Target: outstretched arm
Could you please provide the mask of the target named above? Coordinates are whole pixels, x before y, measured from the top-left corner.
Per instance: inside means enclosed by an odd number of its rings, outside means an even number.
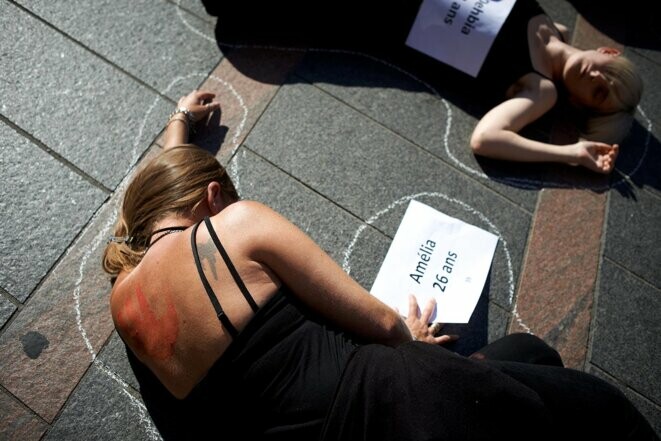
[[[269,208],[257,202],[241,201],[224,209],[219,216],[224,216],[223,223],[232,230],[241,231],[242,243],[247,244],[246,252],[250,259],[267,267],[309,308],[339,328],[369,342],[376,342],[394,346],[412,339],[411,330],[415,333],[416,339],[431,343],[443,343],[449,340],[444,338],[433,338],[426,321],[429,315],[411,317],[410,323],[404,321],[397,312],[370,294],[347,274],[310,238],[293,224]]]
[[[523,127],[536,120],[551,109],[557,100],[557,92],[552,82],[533,74],[517,94],[492,109],[480,120],[471,137],[471,148],[475,154],[498,159],[525,162],[557,162],[574,165],[581,165],[599,173],[607,173],[612,170],[618,150],[618,146],[583,140],[571,145],[561,146],[532,140],[517,134]]]
[[[231,205],[224,210],[226,216],[231,215],[231,222],[242,226],[242,242],[249,245],[247,252],[251,259],[268,267],[291,291],[297,297],[313,311],[338,327],[368,341],[394,345],[411,340],[411,335],[406,325],[395,311],[372,296],[339,267],[315,242],[293,224],[269,208],[256,202],[243,201]]]

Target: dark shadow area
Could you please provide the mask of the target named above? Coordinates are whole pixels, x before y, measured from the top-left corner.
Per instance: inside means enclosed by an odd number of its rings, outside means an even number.
[[[642,49],[661,50],[661,34],[658,29],[659,21],[661,17],[660,8],[653,2],[638,1],[624,2],[612,0],[602,1],[597,4],[591,0],[568,0],[581,16],[596,29],[621,44]]]
[[[306,51],[310,48],[315,48],[311,52],[326,52],[349,51],[385,60],[418,75],[424,72],[443,79],[442,84],[452,85],[444,90],[443,97],[452,100],[453,96],[465,99],[465,94],[455,93],[474,83],[471,77],[432,59],[403,45],[418,10],[419,2],[402,0],[351,2],[344,0],[323,6],[292,0],[273,4],[262,2],[225,2],[217,0],[202,0],[208,14],[218,17],[215,34],[219,47],[226,57],[233,63],[232,47],[261,47],[297,51]],[[267,73],[246,65],[239,60],[238,64],[231,63],[243,73],[261,82],[269,83],[274,80]],[[385,84],[375,84],[358,76],[331,79],[349,87],[389,87]],[[417,88],[416,83],[406,82],[399,87]]]
[[[611,186],[623,196],[636,200],[636,189],[650,188],[657,191],[661,191],[661,143],[640,121],[635,121],[629,134],[622,144],[616,164],[616,170],[611,177]]]
[[[459,336],[458,340],[449,344],[445,345],[446,348],[463,356],[468,356],[487,345],[489,337],[488,335],[489,321],[489,311],[490,285],[491,273],[489,273],[483,290],[473,313],[467,324],[446,324],[440,333],[450,335],[455,334]]]
[[[207,121],[198,123],[195,132],[191,134],[191,142],[195,144],[213,155],[217,155],[227,135],[229,128],[226,126],[220,124],[222,117],[222,108],[213,112],[209,117]]]

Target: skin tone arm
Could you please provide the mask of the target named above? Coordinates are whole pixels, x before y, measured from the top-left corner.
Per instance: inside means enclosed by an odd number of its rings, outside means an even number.
[[[216,101],[212,101],[215,95],[211,93],[194,90],[194,91],[185,96],[181,97],[177,104],[177,108],[185,108],[189,110],[194,121],[188,121],[188,117],[183,113],[175,113],[167,123],[163,148],[167,150],[178,145],[184,144],[188,142],[190,128],[189,124],[198,122],[220,107],[220,103]]]
[[[526,162],[556,162],[574,165],[580,165],[600,173],[609,173],[613,169],[619,146],[583,140],[571,145],[561,146],[530,140],[518,134],[521,129],[539,118],[553,107],[557,99],[557,92],[552,82],[535,74],[529,74],[520,90],[512,97],[492,109],[480,120],[471,137],[471,148],[475,154],[498,159]]]
[[[393,346],[411,340],[413,332],[417,340],[440,345],[454,338],[449,336],[435,337],[427,321],[435,305],[431,302],[420,315],[417,304],[411,306],[411,312],[406,322],[392,309],[370,294],[347,274],[313,241],[293,224],[266,206],[255,202],[243,201],[225,208],[225,218],[240,231],[247,246],[250,258],[263,264],[274,272],[283,283],[312,310],[321,315],[340,328],[360,337],[369,342],[377,342]]]

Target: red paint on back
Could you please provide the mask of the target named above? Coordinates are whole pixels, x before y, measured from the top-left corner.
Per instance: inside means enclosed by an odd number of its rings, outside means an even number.
[[[127,332],[132,347],[138,352],[154,359],[163,360],[170,358],[174,352],[174,348],[178,334],[178,315],[169,294],[159,297],[165,301],[165,311],[159,316],[154,312],[141,289],[138,285],[135,289],[135,296],[127,298],[117,316],[117,322],[120,328]]]

